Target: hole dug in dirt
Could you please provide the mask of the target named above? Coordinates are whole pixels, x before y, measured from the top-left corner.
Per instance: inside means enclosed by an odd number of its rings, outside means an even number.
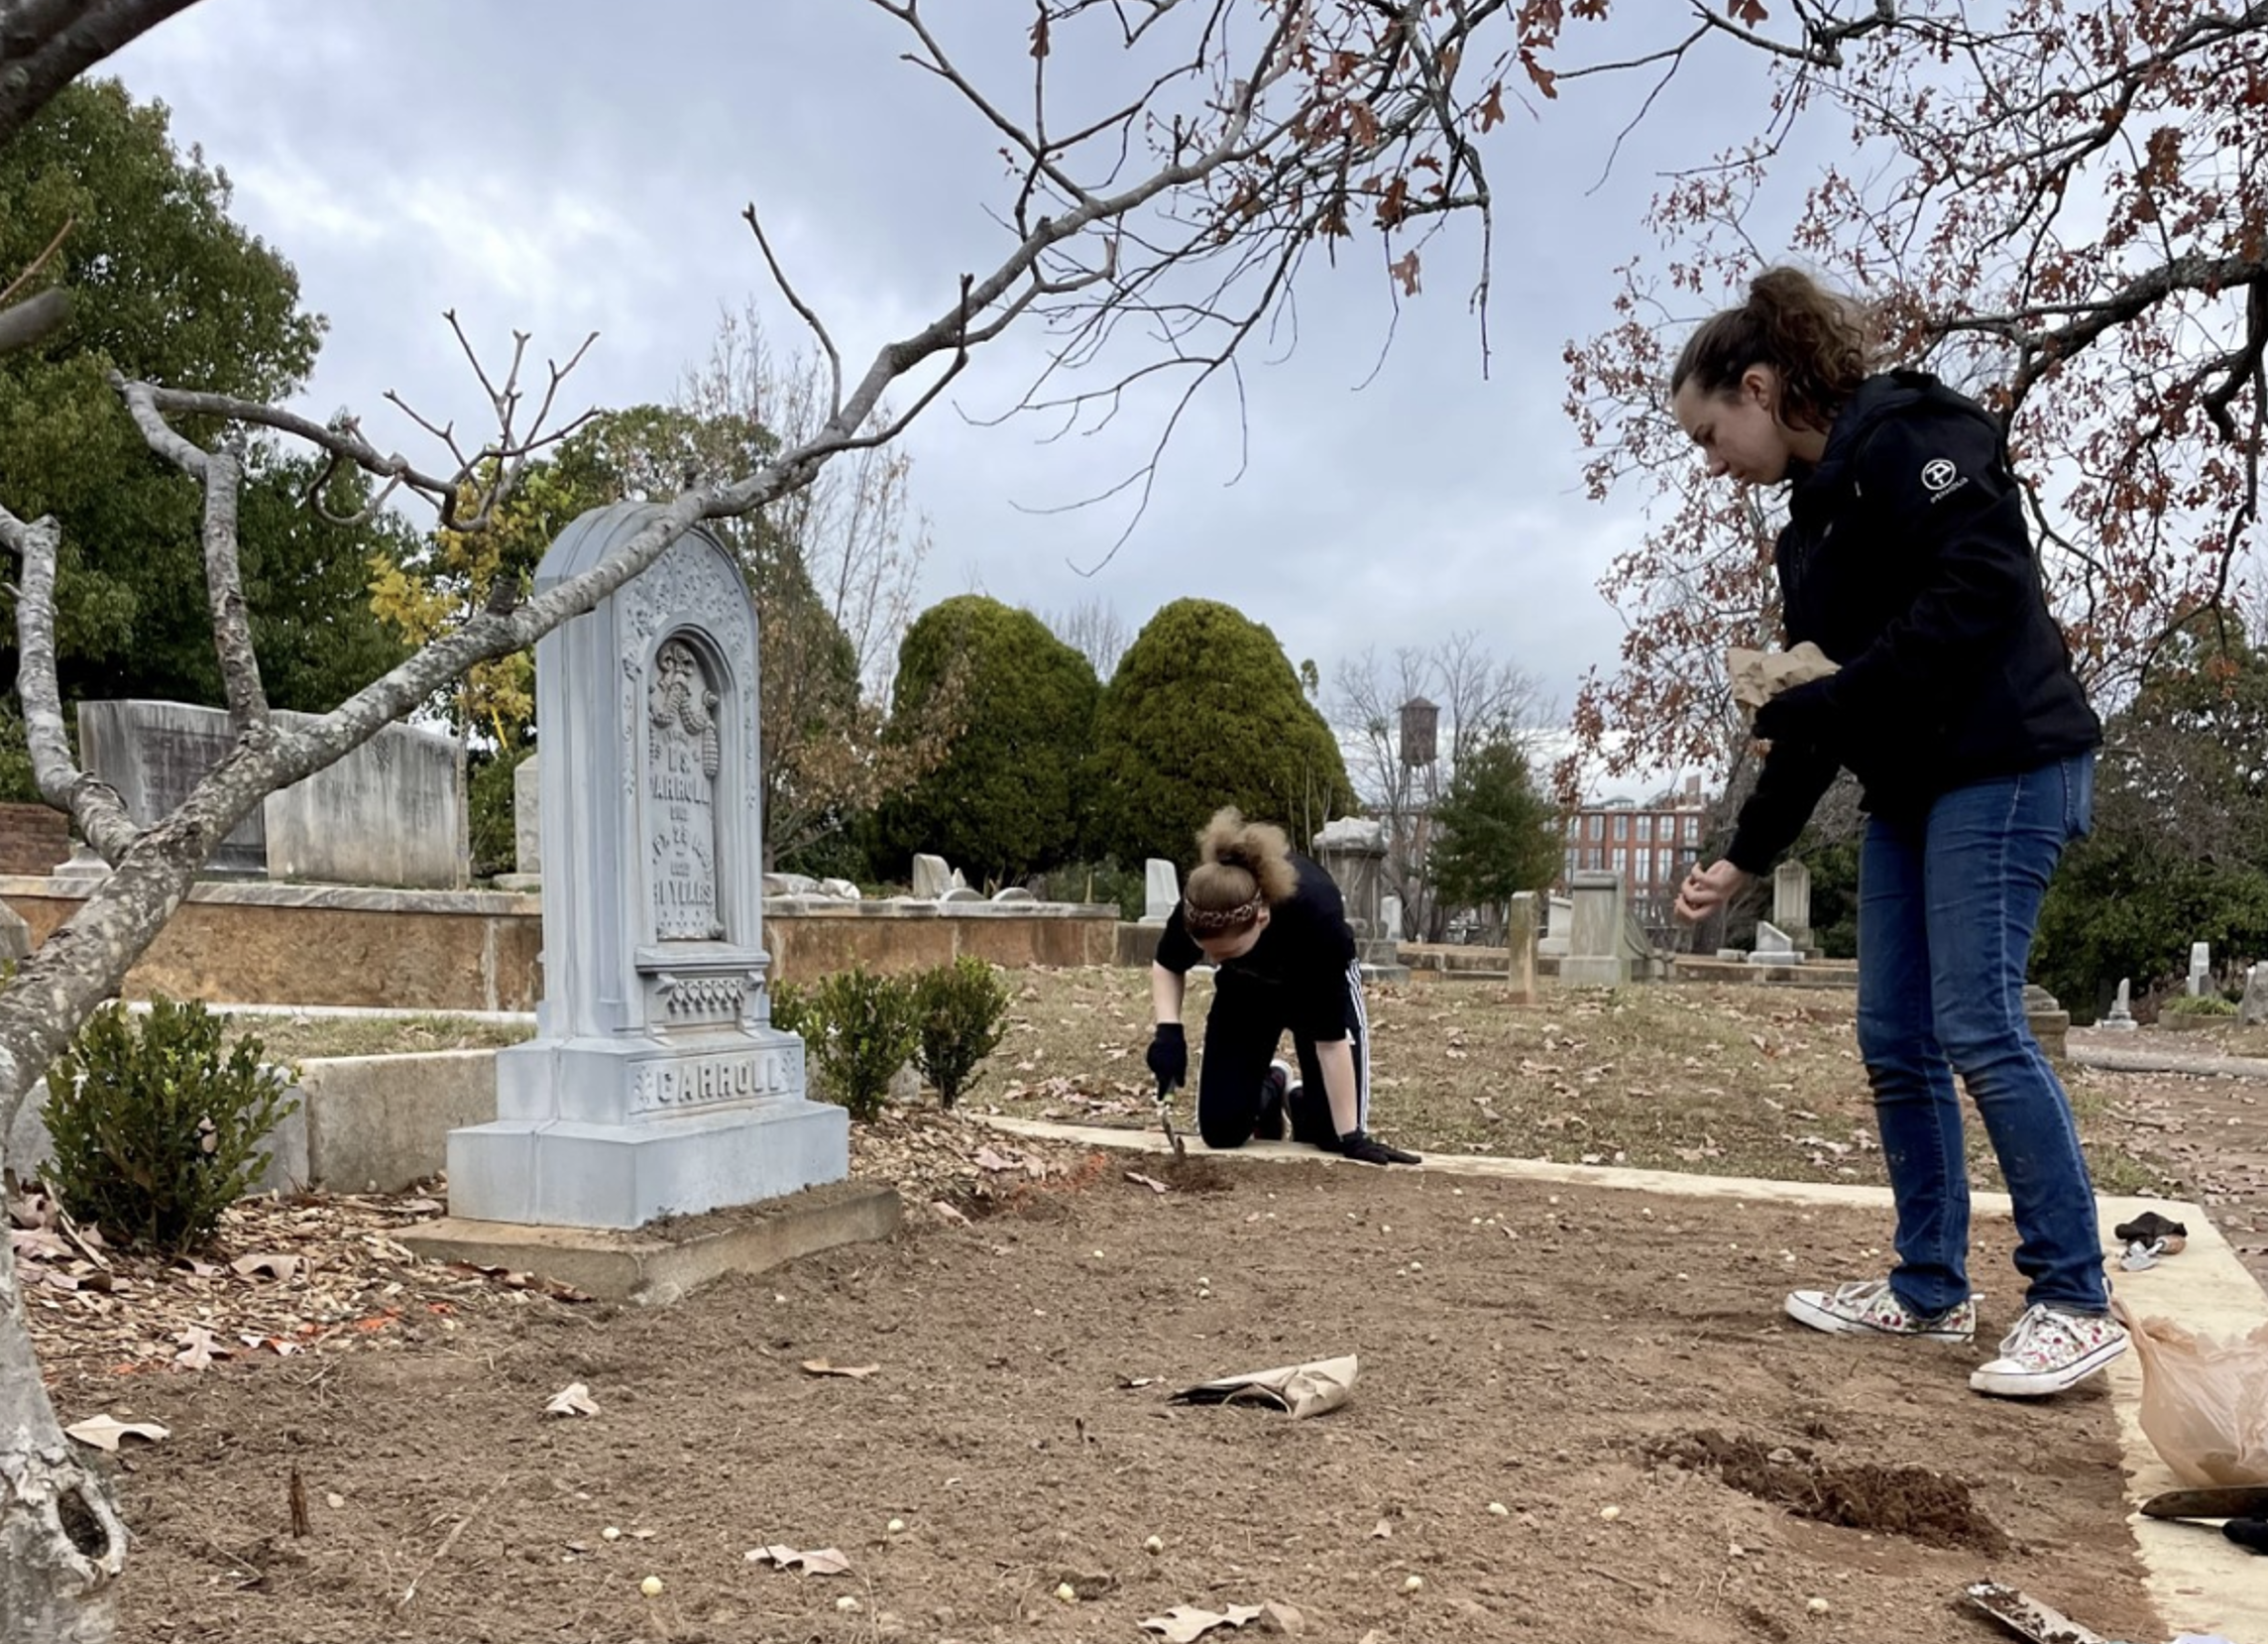
[[[1974,1550],[1993,1557],[2008,1552],[2009,1539],[1976,1504],[1966,1483],[1923,1468],[1824,1463],[1805,1447],[1771,1447],[1752,1438],[1729,1438],[1714,1430],[1702,1430],[1651,1442],[1644,1448],[1645,1459],[1699,1472],[1714,1472],[1726,1484],[1802,1517],[1827,1524],[1903,1537],[1937,1548]]]

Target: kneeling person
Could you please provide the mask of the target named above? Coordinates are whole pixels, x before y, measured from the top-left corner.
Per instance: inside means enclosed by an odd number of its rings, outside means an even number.
[[[1190,1057],[1181,1016],[1188,971],[1202,961],[1216,965],[1215,995],[1206,1026],[1196,1105],[1198,1129],[1208,1147],[1234,1149],[1252,1138],[1301,1140],[1366,1164],[1415,1164],[1419,1156],[1388,1146],[1367,1133],[1370,1056],[1355,942],[1335,883],[1317,864],[1293,852],[1281,828],[1247,821],[1230,807],[1217,813],[1198,837],[1200,860],[1163,932],[1152,972],[1155,1030],[1147,1061],[1152,1072],[1167,1089],[1187,1083]],[[1293,1036],[1300,1076],[1275,1056],[1287,1029]]]

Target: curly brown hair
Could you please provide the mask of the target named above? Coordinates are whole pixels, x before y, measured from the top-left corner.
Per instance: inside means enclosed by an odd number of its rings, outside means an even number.
[[[1784,266],[1768,269],[1752,281],[1747,301],[1705,320],[1686,341],[1670,378],[1672,397],[1690,381],[1712,397],[1731,393],[1751,365],[1769,365],[1782,384],[1777,415],[1784,424],[1827,429],[1867,377],[1871,347],[1869,315],[1862,303],[1827,289],[1802,270]]]
[[[1191,873],[1184,894],[1184,917],[1193,935],[1233,935],[1251,926],[1263,906],[1289,897],[1297,889],[1298,872],[1292,861],[1289,839],[1279,826],[1246,820],[1236,807],[1222,807],[1196,836],[1200,864]]]

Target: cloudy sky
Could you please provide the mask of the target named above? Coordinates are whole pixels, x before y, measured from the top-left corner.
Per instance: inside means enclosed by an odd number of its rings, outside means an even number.
[[[391,388],[427,412],[479,426],[483,405],[440,315],[453,307],[478,343],[501,356],[516,326],[550,352],[602,333],[573,386],[579,407],[666,399],[709,346],[722,311],[757,301],[776,345],[797,338],[738,212],[755,201],[795,278],[854,360],[945,307],[964,269],[989,270],[1006,246],[988,213],[1009,198],[992,140],[939,84],[899,61],[897,26],[858,0],[654,0],[634,26],[618,0],[205,0],[108,63],[137,94],[170,104],[176,135],[232,176],[237,215],[297,265],[306,301],[332,322],[306,406],[361,411],[375,438],[415,451],[415,430],[382,403]],[[1243,376],[1249,458],[1238,475],[1238,407],[1226,393],[1207,396],[1168,452],[1153,505],[1123,548],[1091,577],[1128,523],[1123,506],[1041,514],[1120,479],[1157,427],[1138,412],[1105,435],[1045,443],[1034,423],[977,424],[1014,403],[1045,342],[1036,335],[988,351],[907,437],[915,502],[935,524],[924,601],[974,588],[1045,613],[1099,598],[1136,627],[1163,602],[1193,593],[1234,603],[1329,675],[1341,658],[1475,631],[1565,708],[1585,667],[1611,663],[1621,621],[1593,589],[1608,556],[1644,528],[1635,497],[1601,507],[1581,494],[1577,439],[1563,413],[1562,344],[1606,326],[1615,266],[1651,245],[1638,219],[1659,172],[1704,158],[1758,107],[1757,66],[1719,51],[1672,87],[1597,185],[1612,141],[1647,89],[1637,79],[1599,81],[1500,130],[1489,151],[1499,205],[1489,370],[1468,305],[1478,239],[1455,235],[1427,250],[1425,294],[1405,307],[1383,368],[1371,375],[1395,315],[1376,257],[1359,250],[1336,272],[1316,262],[1300,294],[1299,346],[1255,352]],[[1004,0],[956,0],[940,27],[1003,98],[1028,96],[1027,8]],[[1101,88],[1066,46],[1053,66],[1065,97]]]

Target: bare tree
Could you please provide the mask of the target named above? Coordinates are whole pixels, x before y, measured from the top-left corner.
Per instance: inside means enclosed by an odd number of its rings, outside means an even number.
[[[499,417],[498,437],[468,452],[449,428],[426,425],[451,458],[435,472],[372,445],[351,420],[329,428],[282,410],[162,384],[119,381],[120,399],[151,448],[202,487],[206,590],[235,743],[172,814],[139,826],[111,790],[72,763],[56,669],[57,526],[0,511],[0,540],[19,557],[19,683],[37,781],[114,871],[0,992],[0,1136],[39,1077],[178,907],[211,850],[268,794],[339,759],[477,662],[522,648],[641,573],[689,527],[780,505],[808,490],[830,466],[886,447],[943,394],[976,351],[1016,325],[1052,327],[1058,346],[1019,406],[1065,414],[1107,411],[1137,382],[1179,383],[1161,442],[1191,396],[1232,366],[1239,346],[1281,308],[1309,249],[1349,237],[1363,212],[1402,253],[1386,266],[1408,293],[1418,287],[1418,231],[1446,211],[1489,208],[1473,136],[1501,122],[1511,47],[1490,59],[1473,29],[1510,11],[1505,0],[1422,8],[1318,0],[1286,6],[1246,0],[1043,0],[1029,15],[1030,74],[1014,106],[967,76],[915,0],[869,0],[904,30],[906,61],[988,123],[1013,169],[999,261],[951,282],[929,322],[852,363],[783,267],[758,209],[745,213],[759,253],[825,361],[823,414],[738,478],[689,485],[605,562],[521,604],[503,596],[324,716],[285,726],[269,711],[245,607],[235,526],[241,467],[224,444],[198,445],[176,429],[175,417],[273,429],[382,480],[380,496],[422,495],[450,529],[474,529],[492,516],[541,445],[559,371],[532,408],[517,367],[485,382]],[[65,1441],[40,1380],[10,1253],[0,1244],[0,1637],[84,1643],[109,1638],[127,1538],[108,1482]],[[179,5],[26,3],[0,9],[0,138],[21,124],[57,86]],[[1107,106],[1071,110],[1052,94],[1050,59],[1069,49],[1123,57],[1132,89]],[[1146,490],[1154,459],[1125,483]],[[905,409],[879,414],[894,389]]]
[[[1387,887],[1403,901],[1406,936],[1440,941],[1451,909],[1439,903],[1426,865],[1429,818],[1465,754],[1493,739],[1511,739],[1532,754],[1532,735],[1547,715],[1534,677],[1497,658],[1477,634],[1467,632],[1428,647],[1401,647],[1383,661],[1374,648],[1338,663],[1328,715],[1347,754],[1349,775],[1365,805],[1388,826]],[[1433,759],[1414,763],[1402,739],[1402,707],[1419,697],[1439,710]]]
[[[1654,48],[1554,75],[1557,89],[1589,73],[1666,79],[1743,52],[1768,65],[1772,83],[1745,137],[1665,178],[1648,215],[1665,255],[1626,263],[1611,328],[1569,347],[1569,410],[1590,448],[1593,495],[1633,486],[1655,502],[1655,529],[1611,567],[1602,589],[1624,610],[1669,608],[1671,623],[1637,637],[1616,675],[1585,688],[1588,721],[1610,742],[1664,760],[1689,740],[1709,704],[1681,690],[1683,653],[1733,643],[1765,602],[1769,557],[1740,506],[1707,481],[1666,408],[1662,385],[1681,335],[1775,256],[1795,255],[1871,301],[1887,361],[1930,368],[2002,412],[2050,586],[2084,678],[2114,699],[2129,690],[2194,610],[2227,607],[2260,558],[2262,458],[2268,447],[2268,154],[2256,112],[2268,98],[2268,4],[2172,5],[2149,0],[1790,0],[1690,4],[1644,8]],[[1783,247],[1758,245],[1758,206],[1779,192],[1798,208]],[[1660,596],[1695,563],[1708,566],[1706,601],[1678,609]],[[1611,7],[1536,7],[1575,34]]]
[[[1056,637],[1085,656],[1099,678],[1107,684],[1132,640],[1132,632],[1114,604],[1094,596],[1065,610],[1049,613],[1042,619]]]

